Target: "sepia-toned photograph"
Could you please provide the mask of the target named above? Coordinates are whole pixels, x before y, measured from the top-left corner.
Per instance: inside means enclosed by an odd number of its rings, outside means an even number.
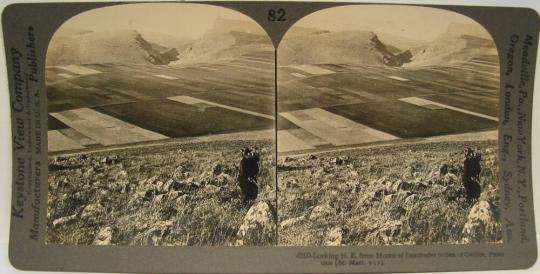
[[[483,27],[468,17],[448,11],[424,7],[377,5],[350,5],[317,11],[301,19],[291,27],[280,43],[277,53],[278,110],[277,141],[278,156],[277,169],[279,221],[279,246],[363,246],[502,243],[499,196],[498,143],[499,89],[499,58],[494,41]]]
[[[275,76],[274,47],[264,30],[254,20],[226,8],[197,4],[158,4],[119,5],[87,11],[68,20],[56,31],[48,47],[46,63],[49,169],[46,244],[87,245],[216,246],[341,246],[503,243],[499,212],[498,143],[499,87],[499,59],[494,41],[483,27],[464,15],[432,8],[404,6],[364,5],[330,8],[310,14],[293,25],[279,44]]]
[[[205,246],[255,246],[276,244],[275,135],[275,80],[274,47],[263,29],[248,17],[230,9],[202,4],[174,4],[156,3],[119,5],[90,10],[68,20],[59,28],[50,41],[46,58],[46,90],[48,102],[48,139],[49,165],[46,244],[70,245]]]

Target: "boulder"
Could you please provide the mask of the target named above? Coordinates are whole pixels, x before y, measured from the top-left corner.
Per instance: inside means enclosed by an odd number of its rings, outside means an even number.
[[[286,180],[284,184],[283,185],[284,188],[290,189],[297,188],[299,187],[299,183],[297,179],[294,179],[290,180]]]
[[[106,187],[110,190],[114,192],[117,192],[124,193],[130,189],[127,186],[129,185],[129,181],[119,179],[121,180],[118,180],[110,182],[109,183]]]
[[[385,194],[385,190],[383,189],[379,189],[377,190],[368,192],[364,195],[366,195],[366,199],[373,202],[374,201],[380,201],[383,197]]]
[[[294,161],[295,159],[291,157],[285,157],[283,161],[286,163]]]
[[[113,245],[112,241],[113,235],[113,229],[110,227],[103,227],[105,228],[101,228],[94,240],[93,243],[93,245]]]
[[[333,157],[335,158],[331,158],[329,162],[330,164],[339,165],[340,165],[348,163],[348,159],[347,158]]]
[[[227,174],[222,172],[216,177],[215,182],[217,185],[222,186],[232,184],[234,184],[235,180],[231,175]]]
[[[180,195],[176,198],[175,205],[176,208],[181,208],[185,207],[188,202],[189,202],[189,198],[190,196],[186,194],[181,194],[183,195]]]
[[[401,190],[407,190],[411,189],[411,185],[407,182],[400,179],[399,179],[394,182],[393,182],[391,191],[393,192],[397,192]]]
[[[386,181],[384,184],[385,193],[393,193],[394,191],[393,189],[394,183],[390,181]]]
[[[379,229],[378,233],[385,245],[392,244],[395,242],[395,238],[401,233],[402,221],[388,221]]]
[[[210,194],[213,195],[218,193],[222,190],[221,189],[219,186],[211,185],[207,185],[204,187],[204,191],[206,194]]]
[[[462,242],[466,244],[475,243],[482,243],[488,241],[496,241],[499,233],[497,231],[499,227],[498,223],[495,217],[494,210],[493,206],[489,202],[485,201],[479,201],[472,207],[468,215],[467,220],[463,228],[462,235]]]
[[[171,221],[158,221],[148,230],[144,233],[144,237],[143,237],[146,244],[147,245],[157,246],[162,244],[163,237],[167,235],[170,231],[171,226],[172,228],[173,222]]]
[[[309,218],[310,219],[312,220],[323,219],[332,215],[336,212],[334,210],[330,205],[326,204],[322,204],[324,205],[319,205],[314,207],[311,212]]]
[[[459,179],[456,174],[450,173],[446,173],[442,178],[442,182],[446,185],[460,184],[459,183]]]
[[[321,177],[325,175],[325,174],[329,172],[324,168],[320,168],[318,169],[313,173],[314,177]]]
[[[171,191],[166,195],[168,195],[168,199],[169,201],[173,201],[175,200],[184,193],[180,191]]]
[[[246,214],[243,220],[243,222],[238,231],[236,245],[241,246],[266,245],[274,242],[276,235],[275,236],[276,228],[276,218],[274,210],[267,202],[258,202],[251,207]]]
[[[168,199],[168,194],[159,194],[154,197],[152,201],[152,206],[155,207],[159,207],[163,205]]]
[[[154,188],[158,193],[162,193],[166,192],[165,188],[164,185],[165,187],[165,182],[164,182],[160,180],[156,180],[154,183]]]
[[[138,185],[150,185],[150,184],[154,185],[158,179],[158,176],[153,176],[144,180],[139,181]]]
[[[169,187],[169,191],[172,190],[177,191],[185,189],[196,188],[198,188],[202,185],[199,183],[194,181],[192,178],[188,178],[188,179],[182,182],[177,181],[173,181]]]
[[[176,180],[182,180],[188,177],[189,177],[190,173],[189,173],[187,168],[185,166],[181,165],[179,165],[174,171],[172,175],[172,177]]]
[[[444,185],[435,184],[433,186],[432,184],[431,191],[433,193],[445,193],[447,191],[447,187],[443,186]]]
[[[295,225],[300,222],[304,221],[306,219],[304,215],[301,216],[293,218],[290,218],[281,222],[280,224],[280,228],[282,229],[290,227]]]
[[[369,185],[373,185],[380,186],[384,185],[387,180],[387,178],[383,176],[383,177],[380,178],[375,180],[371,180],[369,183]]]
[[[407,210],[401,206],[392,206],[388,211],[390,218],[394,219],[395,220],[399,220],[406,216]]]
[[[336,227],[334,228],[329,230],[329,231],[325,237],[324,241],[324,245],[327,246],[340,246],[342,245],[343,237],[343,231],[340,227]]]
[[[341,192],[350,193],[356,193],[359,188],[359,181],[355,180],[350,180],[343,183],[341,183],[337,185],[337,189]]]
[[[94,167],[90,167],[90,168],[86,170],[83,174],[83,178],[89,178],[91,177],[96,173]]]
[[[78,214],[72,214],[74,215],[66,216],[62,217],[57,219],[53,221],[53,227],[63,226],[64,225],[71,223],[76,219],[77,215]]]
[[[333,189],[327,192],[327,194],[328,197],[336,197],[340,195],[339,191],[338,191],[334,189]],[[311,197],[307,192],[306,194],[303,195],[308,198]]]
[[[82,219],[89,222],[96,222],[107,213],[105,209],[101,204],[97,203],[95,204],[91,204],[85,207],[82,212],[81,215],[81,219]]]
[[[411,196],[411,195],[415,195],[410,191],[399,191],[396,193],[397,199],[407,201],[405,200]]]
[[[100,162],[103,164],[105,164],[109,165],[113,164],[117,161],[117,157],[113,155],[114,156],[105,156],[100,159]]]
[[[390,203],[394,202],[396,195],[394,194],[388,194],[390,195],[385,195],[383,199],[384,203]]]

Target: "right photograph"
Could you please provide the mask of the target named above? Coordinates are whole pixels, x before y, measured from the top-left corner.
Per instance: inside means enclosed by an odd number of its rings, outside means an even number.
[[[277,116],[278,241],[280,246],[358,246],[503,243],[500,219],[498,136],[500,85],[499,58],[495,44],[490,35],[479,23],[461,14],[435,8],[392,5],[351,5],[317,11],[300,20],[291,27],[277,49]]]

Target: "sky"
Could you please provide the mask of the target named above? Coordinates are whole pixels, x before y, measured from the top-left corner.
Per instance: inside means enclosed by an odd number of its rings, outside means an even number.
[[[421,41],[432,41],[447,30],[448,24],[453,23],[468,24],[475,27],[465,27],[464,32],[475,30],[476,35],[480,31],[485,39],[490,37],[477,22],[461,14],[434,8],[400,5],[349,5],[322,10],[311,14],[301,19],[294,25],[333,31],[364,30],[410,38]],[[149,32],[166,34],[181,38],[198,39],[213,27],[214,21],[218,18],[252,21],[249,17],[227,8],[200,4],[176,3],[140,3],[138,4],[125,4],[96,9],[82,13],[70,19],[61,27],[98,31],[102,31],[133,28],[142,33]]]
[[[65,23],[62,27],[98,31],[103,31],[134,28],[142,33],[147,32],[161,33],[178,37],[195,39],[199,38],[211,28],[217,18],[241,20],[251,20],[246,16],[238,12],[225,8],[207,5],[179,3],[146,3],[144,4],[125,4],[96,9],[85,12],[73,17]]]
[[[445,32],[450,22],[480,26],[479,24],[464,15],[440,9],[423,7],[399,5],[348,5],[319,11],[311,14],[301,19],[297,22],[297,26],[316,28],[332,31],[363,30],[385,33],[425,41],[432,41]],[[482,27],[482,31],[485,37],[489,37],[486,32]],[[469,31],[464,29],[464,32]]]

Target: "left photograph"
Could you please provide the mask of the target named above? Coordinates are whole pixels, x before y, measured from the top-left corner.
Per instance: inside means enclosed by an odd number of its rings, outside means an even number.
[[[49,164],[46,244],[69,245],[207,246],[256,246],[276,244],[275,122],[274,49],[268,36],[256,22],[239,12],[211,5],[154,3],[118,5],[86,11],[68,20],[59,28],[50,41],[46,59],[46,90],[48,102],[48,140]]]

